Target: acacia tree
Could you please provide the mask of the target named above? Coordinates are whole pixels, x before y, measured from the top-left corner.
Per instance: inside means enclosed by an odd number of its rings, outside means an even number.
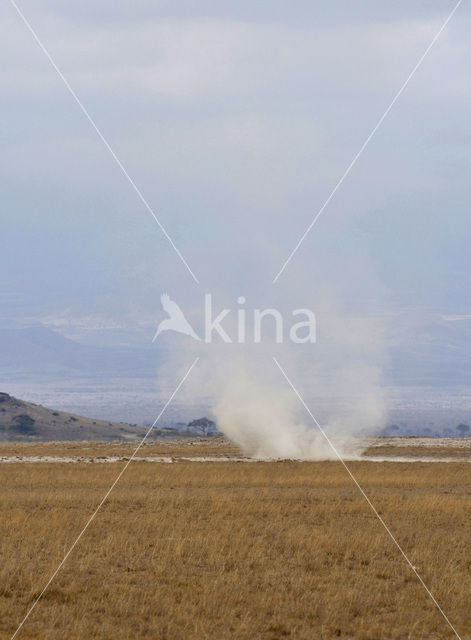
[[[200,418],[192,421],[187,425],[190,427],[194,427],[198,428],[202,430],[204,436],[208,435],[209,432],[216,430],[216,426],[214,421],[207,419],[209,418],[203,417],[205,418]]]
[[[465,437],[470,434],[469,433],[471,429],[470,428],[468,425],[462,423],[456,427],[456,432],[457,430],[460,435],[460,437]]]

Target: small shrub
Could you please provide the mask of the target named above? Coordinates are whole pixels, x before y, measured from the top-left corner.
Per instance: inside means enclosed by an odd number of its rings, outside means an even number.
[[[35,424],[35,420],[26,414],[21,414],[15,417],[16,425],[12,428],[18,433],[24,435],[32,435],[36,433]]]

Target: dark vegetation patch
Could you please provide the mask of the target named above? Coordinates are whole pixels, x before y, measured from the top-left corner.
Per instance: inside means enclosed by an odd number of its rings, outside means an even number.
[[[14,418],[15,423],[12,429],[17,433],[24,435],[33,435],[37,433],[35,426],[35,420],[26,414],[20,414]]]

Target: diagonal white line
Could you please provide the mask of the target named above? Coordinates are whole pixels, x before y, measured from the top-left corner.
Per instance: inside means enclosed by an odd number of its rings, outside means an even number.
[[[56,569],[51,576],[43,589],[31,606],[23,619],[12,636],[11,640],[15,638],[22,627],[48,588],[87,529],[101,508],[137,453],[144,443],[154,427],[169,405],[183,384],[198,361],[200,357],[196,357],[188,370],[175,389],[172,394],[163,407],[154,422],[150,427],[141,441],[114,481],[73,543]]]
[[[463,0],[459,0],[417,63],[414,67],[373,129],[347,168],[322,206],[309,225],[273,280],[271,284],[275,284],[321,215],[345,179],[348,175],[371,140],[414,75],[458,8]]]
[[[463,640],[449,619],[417,571],[385,522],[378,512],[373,504],[332,442],[307,405],[302,397],[289,378],[287,374],[273,355],[273,360],[287,382],[296,395],[331,448],[366,501],[406,561],[449,626],[459,640]]]
[[[23,14],[14,0],[9,0],[54,69],[57,73],[72,96],[116,163],[147,210],[151,215],[170,244],[188,271],[195,282],[199,285],[199,281],[189,266],[185,259],[143,195],[106,139],[85,107],[55,62],[50,54],[41,41],[31,25]]]

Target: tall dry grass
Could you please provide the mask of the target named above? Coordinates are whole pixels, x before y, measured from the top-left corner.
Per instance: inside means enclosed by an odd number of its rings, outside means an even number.
[[[332,462],[220,463],[179,462],[172,465],[133,462],[17,637],[25,639],[134,639],[201,640],[294,638],[308,640],[351,638],[361,640],[438,639],[455,637],[339,463]],[[0,638],[10,638],[25,613],[116,476],[123,463],[103,465],[67,464],[0,464],[1,507],[0,546]],[[462,637],[471,638],[470,464],[406,464],[359,462],[350,466]]]

